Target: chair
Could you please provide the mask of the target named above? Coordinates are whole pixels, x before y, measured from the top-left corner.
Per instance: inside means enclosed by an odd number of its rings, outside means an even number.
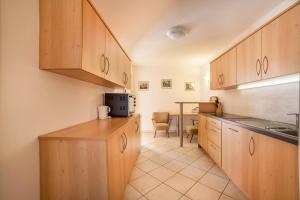
[[[166,133],[169,138],[169,129],[171,121],[170,117],[168,112],[154,112],[152,115],[152,122],[154,127],[155,133],[154,132],[154,137],[156,137],[156,134],[157,130],[165,130]]]
[[[198,120],[192,119],[192,125],[187,125],[186,127],[187,139],[191,134],[190,142],[191,144],[194,135],[198,135]]]

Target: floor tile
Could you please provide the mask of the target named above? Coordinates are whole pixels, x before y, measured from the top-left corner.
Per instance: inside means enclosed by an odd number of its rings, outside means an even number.
[[[137,200],[148,200],[144,197],[142,197]]]
[[[189,166],[180,171],[180,175],[181,174],[192,179],[196,181],[200,179],[206,172],[206,171],[196,168],[192,166]]]
[[[192,200],[186,196],[183,196],[179,199],[182,200]]]
[[[223,178],[224,178],[228,179],[227,175],[216,165],[210,169],[209,172],[209,173],[214,174]]]
[[[194,161],[198,159],[196,158],[195,157],[184,154],[185,155],[179,156],[181,157],[176,158],[176,160],[187,163],[188,164],[190,164]]]
[[[191,164],[192,166],[200,169],[208,171],[206,170],[208,170],[214,165],[213,163],[206,160],[202,160],[201,158],[195,161]]]
[[[141,155],[140,155],[137,160],[136,163],[136,165],[141,163],[149,159],[145,157]]]
[[[138,178],[130,183],[137,191],[143,194],[145,194],[156,187],[157,186],[161,183],[160,181],[151,176],[147,174],[146,174],[139,178]]]
[[[193,200],[218,200],[221,194],[221,193],[218,192],[201,184],[197,183],[186,193],[186,197],[187,196]]]
[[[142,194],[135,190],[131,185],[127,185],[124,196],[124,200],[136,200],[142,196]]]
[[[158,164],[163,165],[171,161],[172,159],[172,158],[165,155],[160,155],[158,156],[152,157],[150,160]]]
[[[160,165],[157,164],[150,160],[148,160],[146,161],[141,163],[137,165],[138,168],[146,172],[148,172],[154,169],[159,167]]]
[[[176,190],[182,193],[184,193],[194,185],[195,181],[191,179],[179,174],[175,174],[175,175],[166,181],[165,183]]]
[[[220,192],[223,192],[228,182],[228,180],[221,177],[213,174],[208,173],[202,177],[199,182],[207,186]]]
[[[167,152],[164,154],[170,157],[175,159],[178,158],[178,157],[183,155],[183,153],[175,151],[172,150],[172,151]]]
[[[148,173],[151,175],[163,182],[167,180],[169,178],[175,174],[176,173],[164,167],[160,167],[156,169],[155,169]]]
[[[164,165],[164,167],[165,167],[175,172],[177,172],[181,170],[188,165],[186,163],[175,160],[172,161]]]
[[[160,185],[145,195],[147,199],[152,200],[176,200],[180,198],[183,195],[170,187],[164,184],[162,184]]]
[[[130,179],[131,177],[131,180],[133,180],[142,176],[146,173],[145,172],[136,167],[133,169]]]
[[[230,197],[223,194],[222,195],[219,200],[234,200],[234,199]]]
[[[233,198],[236,200],[247,200],[247,197],[234,185],[231,181],[227,186],[225,190],[224,189],[224,194]]]
[[[157,156],[160,154],[152,150],[148,150],[150,151],[147,151],[143,153],[142,152],[142,156],[143,156],[149,159],[152,157]]]

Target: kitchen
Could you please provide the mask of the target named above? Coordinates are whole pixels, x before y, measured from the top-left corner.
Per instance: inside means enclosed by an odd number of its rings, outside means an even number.
[[[279,128],[283,127],[276,122],[284,123],[285,132],[296,130],[296,116],[287,114],[299,113],[299,66],[300,60],[299,15],[299,1],[286,1],[274,0],[245,2],[241,1],[194,1],[184,2],[175,0],[146,2],[131,1],[127,2],[96,0],[66,0],[62,1],[32,0],[24,2],[3,0],[1,4],[1,96],[1,132],[0,199],[197,199],[298,199],[298,136],[278,133],[283,130],[263,130],[271,120]],[[238,120],[216,117],[204,113],[191,117],[199,121],[198,133],[190,144],[189,139],[183,138],[184,144],[180,147],[182,129],[191,123],[190,117],[182,118],[183,124],[177,129],[181,119],[171,118],[169,139],[163,131],[153,138],[152,112],[168,112],[177,117],[180,112],[177,102],[191,101],[197,104],[184,104],[184,112],[191,112],[199,102],[208,102],[211,96],[217,96],[222,104],[223,112],[243,117]],[[105,104],[104,93],[125,93],[135,94],[136,104],[134,117],[97,120],[97,107]],[[129,159],[124,163],[109,154],[109,147],[119,147]],[[59,164],[51,155],[60,155],[70,162]],[[107,138],[119,135],[115,143]],[[157,174],[171,175],[162,180]],[[70,172],[78,175],[64,179]],[[116,168],[124,164],[124,173]],[[212,130],[216,131],[215,138],[210,137]],[[75,169],[82,169],[84,173],[80,173]],[[120,173],[109,173],[113,169]],[[236,189],[235,193],[229,192],[232,188]],[[260,119],[254,122],[248,119]]]

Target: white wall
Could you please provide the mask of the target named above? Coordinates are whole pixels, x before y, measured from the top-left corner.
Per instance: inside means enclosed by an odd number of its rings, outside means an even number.
[[[0,155],[0,199],[5,200],[39,200],[39,159],[38,142],[37,137],[42,134],[96,118],[96,106],[102,102],[101,96],[104,91],[110,91],[109,89],[51,73],[39,70],[38,66],[39,60],[39,15],[38,0],[1,0],[1,12],[0,61]]]
[[[198,67],[150,67],[134,66],[133,70],[134,76],[134,82],[135,92],[137,99],[137,112],[141,113],[141,126],[142,130],[147,131],[152,130],[152,124],[151,120],[152,116],[152,112],[159,111],[175,112],[179,113],[179,105],[174,103],[176,101],[199,101],[200,97],[200,68]],[[161,79],[172,79],[173,84],[172,89],[161,89]],[[141,91],[137,90],[138,81],[149,81],[149,91]],[[192,82],[193,80],[196,84],[195,91],[184,91],[184,82]],[[192,108],[198,105],[189,105],[184,107],[185,112],[191,112]],[[174,129],[175,121],[174,119],[172,129]]]

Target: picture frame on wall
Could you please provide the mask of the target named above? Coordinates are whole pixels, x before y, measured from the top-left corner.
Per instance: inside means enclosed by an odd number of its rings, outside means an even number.
[[[161,79],[161,88],[164,89],[172,89],[172,79]]]
[[[185,91],[194,91],[195,89],[195,82],[186,82],[184,83]]]
[[[149,81],[139,81],[138,84],[138,90],[142,91],[146,91],[149,90]]]

